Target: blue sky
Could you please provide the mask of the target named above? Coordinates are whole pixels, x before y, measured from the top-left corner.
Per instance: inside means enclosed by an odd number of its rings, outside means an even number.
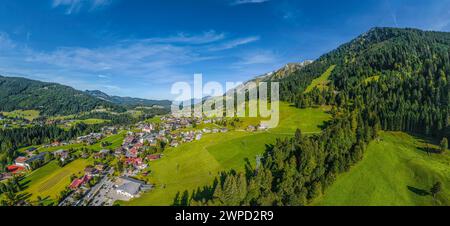
[[[81,90],[97,89],[116,95],[156,99],[173,98],[170,94],[170,86],[177,81],[192,81],[194,73],[203,73],[205,81],[232,82],[245,81],[253,77],[276,69],[287,63],[314,59],[375,26],[412,27],[429,30],[450,31],[450,0],[399,0],[395,1],[381,0],[326,0],[311,1],[291,0],[93,0],[2,0],[0,7],[0,75],[19,76],[69,85]]]

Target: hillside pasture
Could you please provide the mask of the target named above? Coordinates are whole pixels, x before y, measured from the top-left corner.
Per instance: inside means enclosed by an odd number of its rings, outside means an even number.
[[[312,204],[322,206],[420,206],[443,205],[450,205],[450,155],[448,152],[443,154],[429,153],[425,150],[429,148],[437,149],[437,146],[430,144],[425,140],[414,136],[399,132],[386,132],[381,134],[380,140],[371,142],[366,152],[363,160],[355,166],[347,173],[340,175],[337,180],[330,188],[325,191],[325,195]],[[433,198],[430,193],[430,189],[438,180],[442,183],[443,189],[437,197]]]
[[[305,93],[309,93],[310,92],[316,88],[320,89],[318,90],[322,90],[329,85],[329,78],[331,74],[336,66],[337,65],[332,65],[320,76],[312,81],[310,85],[306,88]]]
[[[6,112],[1,112],[4,116],[12,118],[22,118],[32,121],[40,116],[40,112],[36,110],[14,110],[16,111]]]
[[[83,176],[85,167],[92,163],[91,160],[78,159],[61,168],[57,164],[55,160],[38,169],[34,171],[30,174],[21,182],[26,188],[23,192],[31,195],[30,199],[35,201],[38,196],[49,199],[54,200],[59,196],[60,192],[67,188],[71,184],[70,178],[72,174],[79,176]]]

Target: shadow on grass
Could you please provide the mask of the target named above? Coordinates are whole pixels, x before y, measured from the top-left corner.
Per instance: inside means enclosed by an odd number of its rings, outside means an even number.
[[[19,187],[20,185],[21,190],[25,190],[30,186],[28,185],[32,182],[30,180],[26,180],[22,179],[22,182],[21,180]]]
[[[431,194],[428,191],[421,189],[410,186],[407,186],[408,190],[409,190],[414,193],[420,196],[427,196]]]

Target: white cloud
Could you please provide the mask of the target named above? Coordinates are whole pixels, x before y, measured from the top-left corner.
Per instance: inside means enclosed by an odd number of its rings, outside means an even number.
[[[109,5],[111,4],[113,0],[53,0],[52,6],[53,8],[62,7],[66,9],[66,14],[71,14],[81,12],[79,11],[83,9],[92,10]]]
[[[259,40],[257,36],[238,38],[229,38],[225,34],[212,31],[196,34],[179,34],[172,36],[141,39],[131,39],[118,41],[114,44],[95,48],[89,48],[76,46],[68,47],[60,47],[52,51],[40,51],[12,41],[7,34],[0,33],[0,73],[17,74],[34,79],[56,82],[72,86],[78,89],[97,89],[109,91],[117,95],[139,96],[143,94],[142,87],[153,87],[149,90],[154,90],[156,86],[166,85],[181,80],[190,80],[194,70],[202,70],[202,63],[224,58],[229,59],[235,57],[232,53],[221,52]],[[243,61],[249,63],[258,61],[258,59],[253,58]],[[136,87],[141,87],[140,91],[136,91]]]
[[[259,36],[251,36],[253,37],[249,37],[237,39],[226,42],[219,45],[214,46],[209,49],[212,51],[217,51],[230,49],[235,48],[239,46],[248,44],[254,42],[261,40]]]
[[[109,76],[101,74],[97,75],[98,78],[106,79],[110,77]]]
[[[163,37],[146,39],[146,41],[150,42],[169,43],[175,43],[196,44],[203,44],[216,42],[224,39],[226,34],[222,33],[218,33],[214,31],[207,31],[200,35],[193,35],[182,33],[176,34],[178,35],[167,37]]]
[[[1,32],[0,33],[0,50],[12,49],[13,48],[16,46],[14,42],[10,40],[9,35],[5,33]]]
[[[249,4],[253,4],[262,3],[270,1],[271,0],[235,0],[230,4],[232,5],[236,5]]]
[[[273,51],[261,50],[257,50],[259,51],[254,51],[244,54],[241,59],[235,66],[246,66],[250,65],[267,64],[273,64],[278,62],[279,61],[279,57]]]

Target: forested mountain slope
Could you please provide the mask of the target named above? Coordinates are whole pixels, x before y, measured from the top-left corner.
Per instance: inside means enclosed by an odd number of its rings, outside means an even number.
[[[369,143],[379,138],[379,130],[412,132],[441,139],[448,136],[450,61],[449,57],[450,43],[450,33],[428,32],[413,29],[375,28],[352,41],[321,57],[317,60],[290,75],[276,81],[280,81],[280,95],[283,100],[290,102],[301,108],[326,104],[332,106],[333,119],[320,135],[304,136],[299,129],[293,139],[281,140],[268,147],[258,167],[248,166],[245,173],[232,171],[223,173],[204,195],[192,195],[189,205],[307,205],[323,194],[334,182],[338,175],[349,170],[362,159]],[[320,85],[309,87],[314,80]]]
[[[301,107],[308,106],[315,103],[329,103],[340,107],[357,109],[366,108],[371,115],[375,116],[375,120],[379,121],[383,130],[398,130],[422,133],[439,137],[448,136],[450,58],[449,60],[450,44],[450,33],[436,32],[427,32],[413,29],[375,28],[352,41],[325,55],[318,60],[293,75],[281,80],[281,97]],[[316,90],[310,94],[304,94],[303,92],[313,79],[317,77],[332,65],[336,65],[330,77],[331,83],[328,89]]]
[[[83,92],[74,89],[70,87],[54,83],[47,83],[23,78],[11,77],[6,77],[0,76],[0,111],[27,110],[39,110],[42,115],[66,115],[89,111],[99,108],[104,108],[116,111],[123,111],[124,109],[117,105],[91,96]]]

